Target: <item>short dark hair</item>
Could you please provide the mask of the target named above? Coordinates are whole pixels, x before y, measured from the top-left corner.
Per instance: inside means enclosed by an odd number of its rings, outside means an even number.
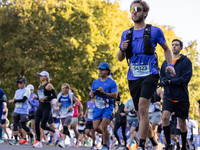
[[[183,48],[183,42],[182,41],[178,39],[174,39],[172,42],[173,44],[174,41],[178,41],[180,45],[181,48]]]
[[[130,8],[131,9],[133,4],[138,3],[140,3],[143,7],[143,11],[145,12],[149,12],[150,8],[149,6],[145,1],[141,0],[135,0],[131,3]]]

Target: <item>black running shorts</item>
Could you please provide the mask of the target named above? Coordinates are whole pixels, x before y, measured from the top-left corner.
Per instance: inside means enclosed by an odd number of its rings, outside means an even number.
[[[129,85],[130,94],[131,94],[136,111],[138,110],[139,98],[142,97],[148,99],[150,99],[153,95],[156,90],[158,82],[159,76],[158,74],[151,74],[153,75],[149,75],[143,78],[142,78],[135,80],[130,80],[128,81]]]

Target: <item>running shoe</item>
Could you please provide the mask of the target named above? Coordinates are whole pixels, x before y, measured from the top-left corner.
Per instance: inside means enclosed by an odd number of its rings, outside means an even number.
[[[118,149],[121,145],[121,143],[118,143],[115,148],[116,149]]]
[[[34,145],[39,141],[37,140],[35,140],[33,144]]]
[[[47,143],[47,145],[53,145],[52,141],[49,140]]]
[[[107,146],[103,146],[101,150],[109,150]]]
[[[140,148],[139,146],[135,149],[138,150],[143,150],[141,146]]]
[[[4,140],[0,139],[0,144],[5,142],[4,141]]]
[[[24,144],[27,144],[29,142],[27,140],[24,139],[18,143],[22,145]]]
[[[94,144],[91,148],[91,149],[96,150],[97,148]]]
[[[60,146],[58,147],[65,148],[65,141],[63,139],[61,142],[60,141],[58,145]]]
[[[70,138],[70,142],[69,147],[74,147],[74,138]]]
[[[33,145],[33,147],[38,148],[42,148],[42,142],[38,141],[37,143]]]
[[[77,144],[74,145],[75,148],[79,147],[80,143],[79,141],[75,143]]]
[[[11,141],[13,142],[9,142],[10,145],[19,145],[18,141],[16,140]]]
[[[58,146],[59,142],[59,140],[57,140],[54,145],[54,146]]]

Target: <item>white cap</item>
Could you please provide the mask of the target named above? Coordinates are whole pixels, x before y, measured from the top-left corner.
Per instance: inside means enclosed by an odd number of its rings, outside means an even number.
[[[7,106],[7,103],[5,102],[3,102],[3,105]]]
[[[27,85],[27,88],[30,90],[34,90],[34,86],[32,84],[28,84],[30,85]]]
[[[47,71],[43,71],[40,73],[36,75],[41,76],[45,76],[49,78],[49,73]]]

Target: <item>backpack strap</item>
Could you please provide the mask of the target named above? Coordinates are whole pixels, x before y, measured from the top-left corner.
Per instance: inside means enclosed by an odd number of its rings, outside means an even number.
[[[128,60],[133,56],[135,56],[141,54],[153,55],[154,53],[154,47],[152,46],[151,37],[151,29],[152,25],[150,24],[146,24],[146,26],[144,32],[143,37],[140,38],[143,38],[144,44],[144,51],[143,53],[133,54],[132,51],[132,46],[133,34],[134,26],[130,28],[126,35],[126,40],[129,40],[128,46],[126,51],[125,53],[127,61],[127,62],[129,65]]]

